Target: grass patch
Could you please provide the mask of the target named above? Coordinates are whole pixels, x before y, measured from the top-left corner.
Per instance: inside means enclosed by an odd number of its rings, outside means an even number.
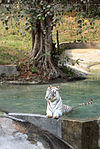
[[[28,32],[23,39],[22,35],[20,34],[21,33],[17,31],[18,29],[17,27],[13,28],[9,28],[9,30],[5,30],[3,27],[1,21],[0,24],[0,64],[9,64],[16,63],[16,61],[17,61],[24,58],[29,52],[31,49],[31,39],[29,34]]]

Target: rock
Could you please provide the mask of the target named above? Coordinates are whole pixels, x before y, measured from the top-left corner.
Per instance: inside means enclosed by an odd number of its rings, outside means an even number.
[[[85,79],[87,78],[87,76],[88,72],[85,71],[81,69],[81,70],[76,67],[68,65],[66,65],[67,69],[72,72],[72,76],[69,78],[72,80],[76,79],[74,80],[78,79],[76,80]]]
[[[18,76],[19,74],[19,72],[17,70],[17,66],[15,65],[0,65],[0,76],[7,76],[5,77]]]

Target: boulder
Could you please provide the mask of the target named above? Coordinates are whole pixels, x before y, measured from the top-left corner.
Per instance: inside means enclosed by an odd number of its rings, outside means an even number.
[[[18,76],[19,74],[19,72],[17,70],[17,66],[15,65],[0,65],[0,76],[7,76],[5,77]]]

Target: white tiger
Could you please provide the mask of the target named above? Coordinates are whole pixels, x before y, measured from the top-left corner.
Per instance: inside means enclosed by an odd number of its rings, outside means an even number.
[[[92,104],[93,100],[92,98],[91,101],[87,103],[83,103],[73,107],[66,105],[62,104],[62,100],[59,94],[59,87],[60,86],[56,87],[49,86],[47,89],[45,98],[47,101],[47,107],[46,114],[48,115],[45,115],[49,118],[53,118],[52,117],[56,119],[60,117],[60,115],[61,117],[63,113],[66,113],[71,111],[76,108],[80,106],[91,104]]]

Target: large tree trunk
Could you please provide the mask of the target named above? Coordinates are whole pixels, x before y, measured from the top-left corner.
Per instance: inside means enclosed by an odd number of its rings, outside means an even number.
[[[64,76],[64,75],[56,65],[55,66],[54,60],[52,56],[53,45],[52,38],[52,27],[51,25],[52,17],[48,16],[43,21],[37,20],[36,25],[36,30],[34,33],[32,30],[32,48],[30,56],[30,59],[33,60],[35,67],[37,67],[40,72],[41,74],[42,72],[42,75],[48,79],[50,79]]]

